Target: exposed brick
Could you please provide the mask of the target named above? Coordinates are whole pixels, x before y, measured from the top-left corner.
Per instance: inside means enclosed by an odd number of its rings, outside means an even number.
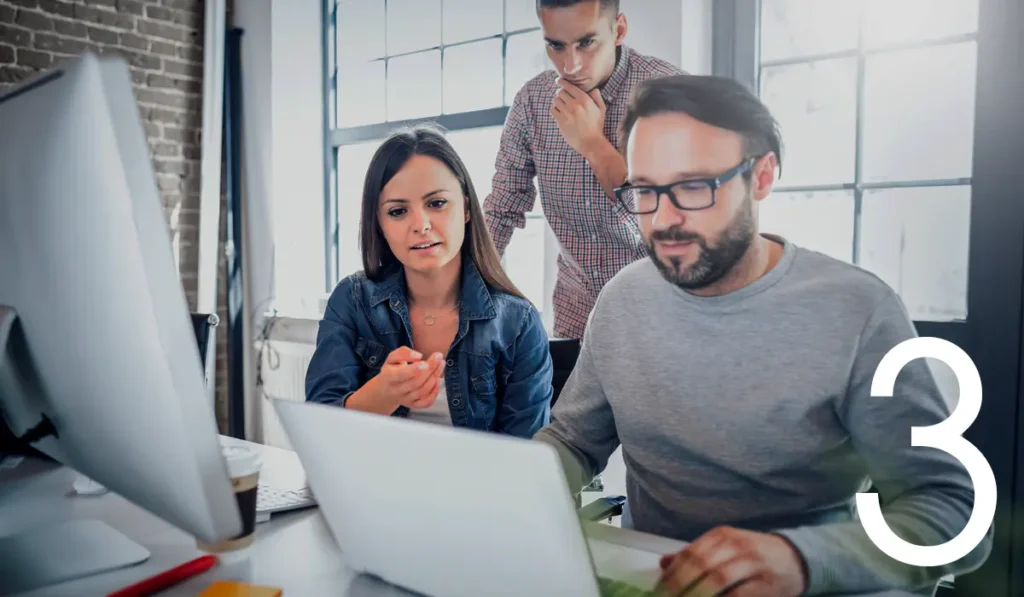
[[[187,113],[159,108],[148,108],[145,115],[145,119],[154,122],[181,127],[188,126],[190,120]]]
[[[201,151],[199,146],[195,145],[183,145],[183,154],[185,158],[190,159],[201,159]]]
[[[17,63],[20,65],[41,70],[49,68],[53,62],[51,53],[39,52],[31,50],[19,49],[17,52]]]
[[[97,6],[112,8],[116,8],[116,0],[84,0],[85,3],[90,5]]]
[[[162,67],[162,62],[159,58],[146,53],[128,50],[124,50],[120,53],[125,56],[131,66],[151,70],[160,70]]]
[[[88,27],[88,36],[90,40],[104,44],[117,44],[119,41],[119,35],[116,31],[95,27]]]
[[[197,79],[201,79],[203,72],[203,68],[202,64],[182,62],[174,60],[164,59],[164,70],[167,74],[188,77]]]
[[[51,17],[38,12],[20,9],[15,19],[15,24],[30,30],[39,31],[49,31],[53,30],[53,21]]]
[[[15,51],[13,47],[4,45],[0,45],[0,63],[15,63]]]
[[[88,36],[88,27],[84,24],[80,22],[57,19],[54,22],[54,29],[58,34],[67,36],[83,38]]]
[[[146,51],[150,50],[150,41],[145,37],[132,33],[127,33],[121,32],[119,41],[120,45],[126,48],[137,50]]]
[[[185,29],[172,25],[144,20],[138,21],[138,32],[144,35],[157,37],[177,42],[188,43],[192,42],[192,35]]]
[[[149,18],[173,23],[175,18],[176,11],[165,7],[150,5],[145,7],[145,15]]]
[[[0,83],[18,83],[32,75],[35,71],[29,68],[20,66],[0,66]]]
[[[173,108],[184,109],[188,107],[188,98],[178,94],[164,92],[145,89],[142,89],[137,92],[137,98],[141,103],[165,106]]]
[[[150,50],[151,53],[172,58],[176,58],[178,55],[178,46],[172,43],[158,40],[151,41]]]
[[[74,4],[74,17],[78,19],[92,23],[113,27],[130,30],[135,27],[135,18],[130,15],[123,14],[113,11],[94,8],[81,4]]]
[[[143,3],[135,0],[117,0],[116,2],[118,11],[124,13],[132,14],[141,16],[145,14]]]
[[[10,23],[14,22],[16,12],[14,8],[4,5],[0,5],[0,23]]]
[[[144,127],[148,137],[153,138],[161,138],[161,128],[158,124],[150,122],[144,122]]]
[[[164,6],[175,9],[197,12],[201,11],[202,7],[201,3],[194,2],[187,0],[162,0],[161,3]]]
[[[203,52],[201,48],[190,46],[178,47],[178,56],[183,59],[193,62],[201,63],[203,60]]]
[[[181,154],[180,145],[174,143],[162,142],[156,142],[151,144],[151,151],[154,156],[163,157],[177,157]]]
[[[176,191],[181,189],[181,179],[179,176],[171,175],[157,175],[158,188],[163,191]]]
[[[39,9],[48,14],[61,16],[68,18],[73,18],[75,14],[74,11],[74,5],[68,0],[39,0],[38,5]]]
[[[60,37],[51,34],[35,33],[34,44],[35,48],[40,50],[70,55],[76,55],[93,48],[91,45],[81,41]]]
[[[143,70],[135,69],[130,69],[132,80],[135,85],[140,86],[144,86],[146,81],[147,76],[147,72]]]
[[[188,174],[188,167],[186,163],[175,160],[158,160],[154,162],[155,172],[163,174],[173,174],[181,176],[184,176]]]
[[[16,47],[26,47],[31,44],[32,32],[12,26],[0,25],[0,43],[4,43],[12,45]]]
[[[192,140],[192,136],[191,131],[179,127],[165,126],[163,132],[163,138],[169,141],[184,143]]]

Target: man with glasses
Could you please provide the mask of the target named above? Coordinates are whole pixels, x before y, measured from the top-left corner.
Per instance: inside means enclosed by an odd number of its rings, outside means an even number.
[[[536,0],[548,56],[556,70],[542,73],[525,84],[516,95],[505,122],[492,183],[493,192],[483,202],[488,227],[498,251],[503,254],[515,229],[526,226],[526,214],[534,208],[537,192],[532,182],[536,179],[544,214],[560,244],[557,279],[553,295],[554,337],[580,339],[597,295],[605,283],[622,267],[645,256],[636,221],[614,200],[614,189],[625,179],[625,163],[617,147],[617,133],[629,96],[640,81],[681,72],[664,60],[640,54],[623,44],[627,29],[626,17],[619,12],[619,0]]]
[[[876,548],[855,516],[855,495],[875,485],[890,529],[912,544],[939,545],[958,535],[973,512],[973,484],[963,465],[945,451],[911,446],[911,427],[927,427],[945,421],[953,410],[924,359],[911,360],[898,375],[892,399],[871,396],[872,379],[883,355],[916,332],[897,294],[877,277],[857,267],[797,246],[781,236],[758,232],[758,208],[769,197],[781,159],[781,139],[774,118],[756,96],[730,78],[675,76],[641,83],[625,117],[627,181],[616,189],[617,198],[639,221],[650,258],[626,267],[604,287],[588,323],[579,360],[552,413],[552,423],[535,437],[556,447],[574,493],[602,470],[620,444],[627,471],[627,503],[622,526],[690,542],[681,552],[663,557],[661,588],[671,595],[788,597],[904,589],[930,595],[940,577],[977,569],[991,550],[991,534],[963,560],[949,566],[913,567],[899,563]]]

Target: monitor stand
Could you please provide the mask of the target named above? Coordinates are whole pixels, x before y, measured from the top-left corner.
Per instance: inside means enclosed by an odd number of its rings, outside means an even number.
[[[45,518],[47,504],[69,499],[104,499],[76,496],[66,487],[54,486],[51,470],[25,476],[19,474],[40,462],[38,455],[43,453],[59,461],[60,450],[37,449],[31,445],[35,440],[52,435],[59,441],[60,423],[51,421],[43,412],[42,387],[30,358],[26,340],[14,309],[0,305],[0,427],[6,427],[5,440],[0,453],[0,519],[5,521]],[[17,593],[142,563],[150,558],[150,552],[103,522],[95,520],[63,520],[0,536],[0,594]],[[74,510],[61,507],[53,511]],[[8,529],[7,524],[0,524],[0,529]]]

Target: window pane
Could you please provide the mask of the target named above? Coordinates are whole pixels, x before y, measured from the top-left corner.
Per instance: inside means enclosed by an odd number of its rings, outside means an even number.
[[[759,205],[759,228],[761,232],[777,234],[799,246],[825,254],[848,263],[853,263],[854,201],[852,192],[836,192],[794,193],[774,193]]]
[[[858,45],[859,6],[862,0],[762,0],[761,21],[761,61],[767,61],[856,49]]]
[[[545,245],[546,221],[541,218],[529,217],[524,229],[515,231],[504,254],[504,269],[517,288],[541,311],[545,303],[546,296],[544,284],[546,256]]]
[[[338,147],[337,153],[337,176],[339,243],[338,253],[339,274],[342,278],[361,269],[362,265],[358,236],[359,232],[359,221],[361,214],[361,200],[364,180],[369,163],[381,142],[370,142]]]
[[[337,44],[339,62],[364,61],[384,57],[386,52],[385,43],[385,0],[342,0],[338,5]]]
[[[499,147],[502,130],[501,126],[483,128],[449,132],[446,136],[466,166],[480,201],[484,200],[491,191],[491,185],[495,170],[495,160]]]
[[[971,190],[968,186],[869,191],[865,195],[862,212],[861,247],[861,265],[880,277],[900,294],[913,320],[944,321],[966,318],[969,245],[970,197]]]
[[[440,50],[433,50],[392,59],[388,63],[387,88],[387,113],[389,121],[435,116],[441,113],[441,59]]]
[[[493,39],[446,48],[444,52],[443,85],[444,93],[443,112],[449,114],[502,106],[502,39]]]
[[[395,55],[439,46],[441,39],[441,0],[387,0],[387,55]]]
[[[507,39],[506,58],[506,67],[505,105],[511,105],[516,95],[526,82],[538,74],[550,67],[547,57],[542,32],[538,30],[532,32],[511,36]]]
[[[501,34],[503,30],[503,0],[444,0],[443,7],[443,40],[445,44],[457,43],[463,41]]]
[[[864,37],[866,48],[894,44],[924,41],[977,32],[979,11],[979,0],[866,0],[866,11]]]
[[[378,123],[386,120],[385,64],[382,59],[370,62],[342,63],[339,68],[337,119],[340,127],[347,127]]]
[[[788,186],[852,182],[854,178],[856,139],[856,59],[852,58],[766,68],[761,72],[761,97],[779,122],[784,143],[781,184]]]
[[[528,28],[539,27],[539,21],[536,10],[536,0],[505,0],[505,29],[510,32]]]
[[[869,57],[866,66],[863,174],[867,181],[912,180],[966,177],[971,175],[973,151],[973,125],[975,113],[976,43],[967,43],[880,54]]]

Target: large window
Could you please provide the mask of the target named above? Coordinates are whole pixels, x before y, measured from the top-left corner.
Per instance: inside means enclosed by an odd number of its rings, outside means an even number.
[[[866,268],[898,291],[915,321],[949,321],[966,319],[972,160],[975,106],[978,0],[761,0],[757,88],[779,122],[785,143],[782,176],[775,192],[761,207],[761,230],[779,233],[804,246]]]
[[[397,127],[424,120],[436,121],[448,130],[448,137],[466,164],[481,202],[490,191],[500,137],[509,104],[523,84],[548,66],[533,0],[326,0],[328,35],[326,50],[329,135],[330,195],[327,202],[328,221],[336,224],[327,238],[328,289],[343,277],[362,268],[358,242],[358,225],[363,178],[371,156],[383,138]],[[538,202],[524,229],[516,231],[503,259],[507,273],[543,313],[550,302],[550,271],[557,252]]]

